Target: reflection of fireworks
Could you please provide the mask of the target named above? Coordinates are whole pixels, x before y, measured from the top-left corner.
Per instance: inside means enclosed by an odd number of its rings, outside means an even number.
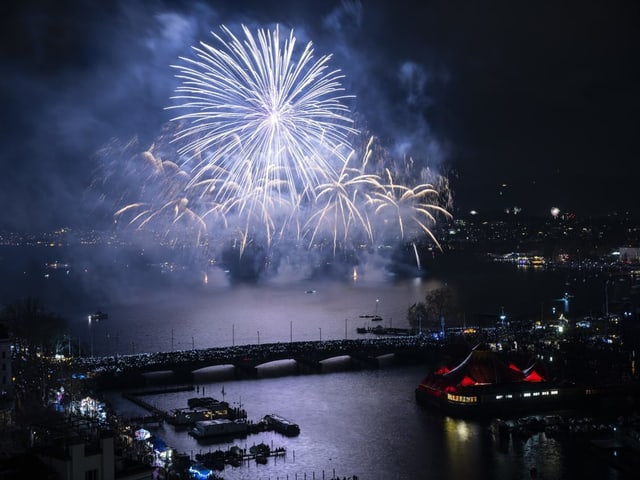
[[[199,239],[205,231],[209,238],[232,239],[241,256],[251,242],[259,242],[272,249],[278,240],[300,240],[309,250],[331,244],[334,256],[337,250],[353,251],[361,245],[393,241],[412,241],[425,234],[437,245],[437,241],[430,229],[440,215],[448,216],[448,187],[444,178],[422,169],[420,185],[410,187],[405,185],[414,174],[412,161],[395,168],[386,155],[374,152],[372,136],[360,156],[348,137],[356,137],[343,100],[339,71],[328,69],[326,56],[314,61],[310,43],[296,58],[292,33],[282,44],[278,27],[272,32],[259,31],[256,37],[245,27],[242,41],[223,26],[228,43],[214,33],[218,48],[203,44],[195,50],[197,59],[182,59],[186,65],[177,67],[183,83],[177,90],[178,108],[186,111],[171,124],[178,129],[171,143],[161,138],[148,150],[134,156],[141,187],[135,198],[123,195],[116,217],[140,228],[169,224],[169,229],[197,232]],[[175,163],[160,158],[178,158]],[[359,157],[360,165],[351,165]]]

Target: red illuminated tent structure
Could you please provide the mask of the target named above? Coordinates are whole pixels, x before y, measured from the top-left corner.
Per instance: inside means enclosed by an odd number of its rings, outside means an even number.
[[[503,362],[496,353],[483,346],[478,346],[456,367],[442,376],[443,380],[450,385],[460,385],[464,386],[479,385],[500,384],[523,381],[526,377],[523,371],[519,369],[513,364],[510,366]]]
[[[537,361],[523,369],[512,363],[508,365],[497,353],[492,351],[483,344],[473,349],[462,362],[450,370],[442,367],[422,380],[416,389],[416,399],[422,403],[436,406],[450,413],[462,416],[492,414],[496,412],[503,414],[510,411],[518,412],[556,408],[561,402],[574,398],[582,392],[576,387],[561,386],[549,381],[545,367]]]

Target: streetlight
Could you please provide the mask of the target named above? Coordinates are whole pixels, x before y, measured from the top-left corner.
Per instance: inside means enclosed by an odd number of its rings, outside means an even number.
[[[257,334],[257,342],[259,346],[260,344],[260,332],[258,329]]]
[[[320,326],[319,328],[319,339],[321,343],[322,340],[322,330]]]
[[[90,335],[90,353],[92,359],[94,355],[94,342],[92,324],[92,315],[88,315],[88,324]]]

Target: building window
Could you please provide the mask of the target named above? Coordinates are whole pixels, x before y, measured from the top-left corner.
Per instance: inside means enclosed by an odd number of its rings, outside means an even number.
[[[94,470],[89,470],[85,472],[85,480],[98,480],[98,470],[96,469],[92,469]]]

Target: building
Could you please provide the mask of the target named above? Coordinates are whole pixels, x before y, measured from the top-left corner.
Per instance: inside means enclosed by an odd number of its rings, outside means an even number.
[[[635,264],[640,263],[640,247],[621,247],[618,249],[619,255],[619,260],[624,263]]]
[[[55,472],[55,478],[62,480],[122,480],[153,480],[153,467],[137,463],[127,462],[122,458],[116,455],[114,444],[114,438],[111,432],[103,432],[99,437],[89,441],[85,438],[76,437],[35,449],[34,452],[39,461],[50,471]]]

